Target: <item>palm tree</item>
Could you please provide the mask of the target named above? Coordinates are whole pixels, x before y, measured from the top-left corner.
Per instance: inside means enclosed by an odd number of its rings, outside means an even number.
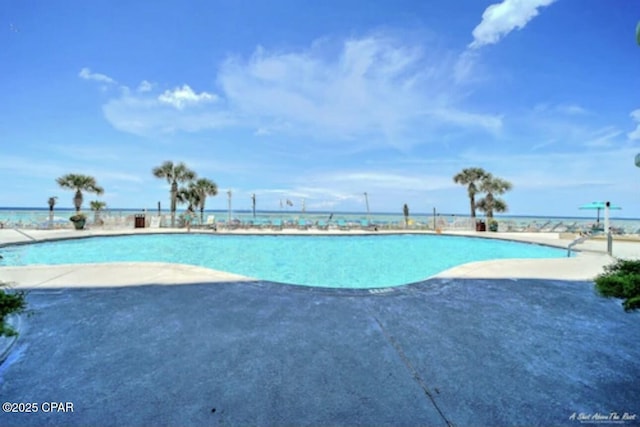
[[[496,197],[496,195],[500,195],[512,189],[512,184],[505,180],[495,177],[489,174],[482,179],[479,190],[487,195],[477,202],[477,208],[485,212],[488,219],[492,220],[494,211],[501,213],[507,211],[508,207],[505,201],[500,198]]]
[[[471,219],[474,220],[476,216],[476,206],[475,197],[479,190],[478,188],[479,182],[486,178],[489,174],[483,169],[474,167],[475,168],[468,168],[464,169],[459,173],[453,177],[455,183],[467,186],[468,194],[470,201],[470,209]]]
[[[51,196],[53,197],[49,197],[48,201],[49,209],[49,221],[51,222],[53,221],[54,211],[54,207],[56,203],[57,199],[57,196]]]
[[[409,219],[409,208],[407,204],[405,203],[403,206],[403,212],[405,223],[405,228],[408,227]]]
[[[184,217],[185,224],[189,232],[190,230],[193,217],[194,207],[200,205],[201,196],[198,191],[194,188],[193,182],[190,182],[188,188],[181,187],[177,194],[177,202],[182,204],[183,203],[188,203],[188,207]]]
[[[175,227],[175,220],[176,206],[178,191],[178,183],[184,183],[192,180],[196,178],[196,173],[190,169],[182,162],[175,164],[171,161],[165,161],[161,166],[155,167],[152,171],[153,175],[158,178],[165,178],[170,185],[171,219],[171,227]]]
[[[195,207],[199,208],[200,212],[200,223],[203,224],[203,214],[206,200],[207,196],[216,196],[218,193],[218,188],[216,183],[209,179],[205,178],[201,178],[194,182],[190,184],[190,189],[196,193],[197,197],[197,203],[194,204]]]
[[[76,211],[76,213],[79,213],[83,202],[83,196],[82,191],[94,193],[101,196],[104,192],[104,189],[97,185],[95,178],[87,175],[75,174],[67,174],[57,179],[56,181],[62,188],[74,190],[76,191],[73,201]]]
[[[188,187],[180,187],[177,193],[176,198],[177,203],[184,204],[188,204],[188,209],[192,210],[199,205],[200,201],[200,195],[195,189],[192,182]]]
[[[90,202],[90,207],[93,212],[94,210],[94,223],[97,224],[100,222],[100,211],[101,211],[106,207],[106,203],[102,201],[95,200]]]

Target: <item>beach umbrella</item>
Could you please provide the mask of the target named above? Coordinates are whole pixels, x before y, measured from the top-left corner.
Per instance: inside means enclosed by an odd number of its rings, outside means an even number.
[[[593,210],[597,210],[597,223],[599,223],[600,215],[600,210],[604,210],[606,206],[606,202],[593,202],[585,204],[579,207],[579,209]],[[609,208],[612,209],[620,210],[622,208],[621,207],[611,204],[610,204]]]

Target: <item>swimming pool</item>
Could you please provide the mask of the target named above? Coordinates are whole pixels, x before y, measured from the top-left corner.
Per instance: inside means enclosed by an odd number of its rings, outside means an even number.
[[[156,234],[110,237],[96,237],[0,247],[4,259],[0,261],[0,265],[19,266],[42,264],[59,264],[150,261],[178,263],[200,266],[265,280],[292,284],[336,288],[377,288],[397,286],[420,281],[452,267],[469,262],[495,259],[518,258],[557,258],[566,256],[566,250],[524,243],[467,237],[426,235],[322,236],[174,234]]]

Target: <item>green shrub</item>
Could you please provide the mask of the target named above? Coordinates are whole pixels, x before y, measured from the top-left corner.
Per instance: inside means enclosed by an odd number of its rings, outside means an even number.
[[[640,274],[640,260],[617,259],[615,263],[605,266],[605,272],[608,273],[639,274]]]
[[[595,282],[596,288],[601,295],[607,297],[612,297],[624,299],[622,304],[626,312],[629,311],[640,309],[640,260],[626,260],[618,259],[615,263],[605,267],[605,273],[596,277]]]
[[[18,314],[24,312],[26,308],[26,293],[22,291],[9,292],[3,289],[0,289],[0,336],[13,336],[17,335],[17,331],[5,323],[6,317],[12,314]]]

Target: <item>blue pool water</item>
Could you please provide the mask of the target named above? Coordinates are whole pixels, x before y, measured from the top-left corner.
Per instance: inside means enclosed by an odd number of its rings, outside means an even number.
[[[428,235],[325,236],[228,236],[196,234],[159,234],[113,237],[98,237],[21,245],[0,248],[3,258],[0,265],[62,264],[134,261],[148,261],[181,263],[211,268],[265,280],[301,285],[341,288],[376,288],[402,285],[420,281],[454,266],[475,261],[512,258],[557,258],[566,256],[566,250],[535,245],[489,239]]]

